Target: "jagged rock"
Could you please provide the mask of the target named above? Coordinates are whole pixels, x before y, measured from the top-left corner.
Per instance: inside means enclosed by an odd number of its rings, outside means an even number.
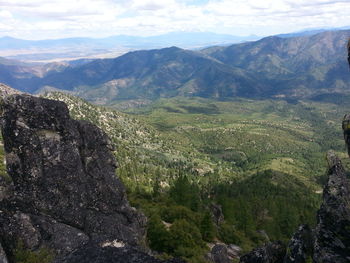
[[[0,83],[0,97],[3,98],[10,95],[17,94],[21,94],[23,93],[6,85],[2,83]]]
[[[229,258],[228,253],[227,246],[224,244],[215,244],[211,250],[210,254],[209,252],[207,256],[207,257],[211,262],[216,263],[229,263],[233,261]]]
[[[284,258],[286,253],[286,247],[282,242],[278,241],[270,243],[269,243],[262,247],[255,249],[247,254],[246,254],[240,258],[240,263],[283,263]]]
[[[238,246],[233,244],[229,244],[228,246],[227,244],[227,251],[228,255],[231,260],[239,258],[240,255],[242,251],[242,248]]]
[[[124,244],[121,242],[112,242],[107,244],[99,244],[93,243],[86,246],[76,251],[61,261],[53,263],[127,263],[160,263],[164,262],[171,263],[186,263],[179,259],[175,259],[164,261],[156,259],[149,255],[134,248]]]
[[[224,220],[224,216],[223,214],[221,205],[216,204],[212,203],[210,206],[210,207],[212,214],[213,220],[217,226],[219,226],[221,222],[225,221]]]
[[[137,247],[143,240],[146,221],[145,217],[129,205],[126,196],[124,187],[119,179],[115,175],[116,162],[111,152],[111,147],[108,137],[97,127],[87,122],[70,119],[67,107],[64,103],[25,95],[11,95],[4,98],[2,106],[2,132],[4,140],[8,173],[12,180],[10,189],[0,197],[0,242],[10,259],[19,241],[23,242],[25,248],[35,250],[42,248],[48,248],[54,252],[56,263],[68,257],[74,251],[80,251],[79,257],[81,262],[140,262],[138,256],[144,254],[140,252],[128,255],[124,254],[125,250],[112,251],[104,254],[108,249],[97,249],[93,251],[88,251],[89,244],[99,242],[109,242],[116,240],[134,248],[127,251],[138,251]],[[126,260],[122,261],[93,261],[89,260],[89,256],[95,253],[96,258],[112,257],[113,253]],[[145,254],[146,262],[161,262]]]
[[[10,196],[13,189],[13,185],[10,177],[6,175],[7,176],[0,176],[0,202],[4,199],[8,198],[8,196]]]
[[[207,258],[210,262],[219,263],[231,263],[233,259],[238,259],[241,251],[241,248],[237,246],[232,244],[228,245],[221,243],[217,243],[212,247],[211,252],[207,254]]]
[[[332,151],[327,154],[328,166],[329,164],[328,173],[329,178],[323,192],[323,202],[317,216],[318,222],[315,231],[314,262],[319,263],[341,263],[350,262],[350,184],[340,160]]]
[[[343,133],[345,142],[347,147],[349,157],[350,155],[350,114],[346,114],[343,119],[342,124]]]
[[[298,231],[294,234],[289,243],[288,246],[287,254],[284,260],[284,263],[305,263],[308,258],[312,256],[313,252],[313,235],[312,231],[308,225],[303,225],[299,226]]]
[[[5,252],[2,247],[2,246],[0,242],[0,263],[8,263],[8,262]]]

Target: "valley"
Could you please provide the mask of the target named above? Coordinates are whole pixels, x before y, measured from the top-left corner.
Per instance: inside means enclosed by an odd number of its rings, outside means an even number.
[[[224,101],[199,98],[178,97],[170,99],[161,99],[147,106],[130,109],[123,113],[112,109],[93,105],[73,96],[60,93],[48,93],[45,97],[66,102],[73,118],[91,121],[107,133],[115,146],[115,154],[118,163],[117,174],[127,186],[129,202],[149,216],[148,242],[152,248],[167,255],[181,256],[192,262],[205,262],[202,256],[208,246],[204,244],[219,240],[240,245],[245,252],[266,241],[266,236],[257,233],[263,230],[271,240],[287,240],[300,223],[315,224],[315,213],[320,203],[326,168],[325,153],[328,149],[334,149],[348,166],[341,130],[339,122],[350,106],[349,103],[340,104],[306,101],[291,103],[281,100],[253,100],[242,98]],[[201,227],[213,204],[221,206],[224,219],[217,225],[209,221],[208,225]],[[174,234],[182,236],[181,231],[192,228],[189,241],[183,236],[180,243],[173,242]],[[175,227],[166,230],[162,222]],[[165,239],[158,240],[160,235]]]

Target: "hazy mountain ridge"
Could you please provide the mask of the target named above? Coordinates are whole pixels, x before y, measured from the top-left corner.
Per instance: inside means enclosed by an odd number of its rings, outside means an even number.
[[[258,39],[260,37],[254,36],[237,36],[226,34],[219,34],[207,32],[172,32],[165,34],[145,37],[139,36],[120,35],[101,38],[78,37],[58,39],[38,40],[27,40],[10,37],[4,37],[0,38],[0,50],[13,49],[36,48],[68,47],[87,46],[98,48],[112,48],[118,46],[132,47],[141,49],[144,48],[152,48],[170,45],[178,45],[184,47],[199,47],[209,45],[239,42]]]
[[[60,39],[36,40],[26,40],[9,37],[4,37],[0,38],[0,56],[4,56],[11,59],[17,59],[27,61],[37,61],[44,62],[61,61],[82,58],[89,58],[93,59],[100,58],[112,58],[126,53],[133,50],[162,48],[175,45],[184,48],[196,49],[216,45],[225,45],[258,39],[261,37],[253,36],[237,36],[213,33],[209,32],[172,32],[167,34],[144,37],[138,36],[119,35],[102,38],[77,37]]]

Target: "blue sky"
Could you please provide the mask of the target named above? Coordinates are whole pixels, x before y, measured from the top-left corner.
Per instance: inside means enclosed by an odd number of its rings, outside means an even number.
[[[238,35],[256,35],[263,36],[296,31],[308,28],[341,27],[350,25],[350,0],[213,0],[0,0],[0,36],[9,36],[27,39],[41,39],[71,37],[102,37],[121,34],[142,36],[157,35],[174,31],[205,32],[211,32]]]

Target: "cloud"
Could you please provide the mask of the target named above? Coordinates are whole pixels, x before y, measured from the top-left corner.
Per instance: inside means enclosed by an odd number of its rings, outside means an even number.
[[[112,1],[104,0],[52,0],[48,1],[40,0],[30,0],[30,3],[23,3],[23,1],[14,0],[8,1],[0,1],[0,6],[5,9],[14,13],[18,14],[18,16],[25,16],[30,18],[41,19],[63,19],[73,17],[87,16],[96,15],[100,15],[102,16],[107,13],[113,12],[117,15],[119,10],[118,5],[113,3]]]
[[[178,5],[177,4],[174,0],[164,0],[160,1],[154,0],[134,0],[130,3],[132,9],[135,9],[139,11],[146,10],[154,11],[158,10],[167,9]]]
[[[128,0],[20,0],[0,0],[0,35],[9,35],[28,38],[42,38],[82,36],[93,36],[97,37],[120,34],[137,35],[154,35],[174,31],[212,31],[222,33],[238,34],[242,35],[253,34],[263,35],[294,31],[305,28],[348,25],[350,20],[350,5],[348,0],[263,0]]]
[[[12,13],[6,10],[0,10],[0,18],[3,19],[12,19],[13,17]]]

